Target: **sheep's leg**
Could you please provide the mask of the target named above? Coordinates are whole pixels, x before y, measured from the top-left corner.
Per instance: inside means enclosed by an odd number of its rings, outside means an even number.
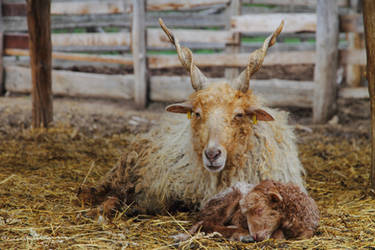
[[[224,237],[231,240],[241,241],[244,238],[249,236],[249,231],[246,229],[240,227],[234,226],[225,226],[214,224],[210,222],[203,222],[202,224],[201,231],[208,233],[218,232],[219,233]]]

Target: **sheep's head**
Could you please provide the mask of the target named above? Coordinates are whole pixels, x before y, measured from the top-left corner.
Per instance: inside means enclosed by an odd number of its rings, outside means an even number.
[[[246,152],[248,140],[244,140],[252,131],[252,126],[259,121],[272,121],[273,117],[259,107],[257,99],[249,88],[250,76],[260,69],[268,48],[274,44],[283,27],[283,21],[274,33],[265,40],[263,47],[251,53],[249,62],[245,70],[235,79],[231,81],[218,83],[212,82],[208,80],[194,63],[192,52],[188,48],[180,46],[178,39],[170,32],[161,19],[159,19],[160,24],[167,35],[171,43],[175,45],[181,63],[190,74],[192,86],[195,90],[187,102],[169,105],[165,110],[176,113],[187,113],[191,120],[191,124],[193,132],[193,139],[194,149],[201,158],[204,166],[208,171],[217,172],[223,170],[227,162],[231,161],[235,166],[238,159],[242,159],[241,155]]]

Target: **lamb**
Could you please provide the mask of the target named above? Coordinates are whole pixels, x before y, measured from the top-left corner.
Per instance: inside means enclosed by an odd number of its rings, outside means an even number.
[[[304,239],[312,237],[319,224],[319,211],[313,199],[299,189],[299,187],[290,183],[286,184],[270,180],[266,180],[255,186],[240,183],[213,197],[200,212],[195,223],[189,231],[189,234],[180,234],[173,237],[179,241],[186,240],[189,236],[194,234],[198,231],[209,233],[218,232],[225,238],[247,242],[252,240],[257,241],[262,241],[270,238],[279,239]]]
[[[180,46],[179,41],[170,31],[160,19],[160,24],[171,42],[176,48],[180,61],[190,74],[192,86],[195,90],[186,102],[169,105],[165,110],[175,114],[164,116],[160,125],[152,128],[148,134],[136,136],[117,165],[94,187],[81,189],[78,196],[83,201],[93,201],[92,206],[100,205],[109,197],[118,197],[122,205],[132,205],[126,210],[130,213],[145,213],[150,214],[170,212],[182,209],[194,210],[204,206],[211,197],[238,182],[252,183],[256,184],[265,179],[274,179],[285,183],[290,181],[295,183],[304,191],[303,177],[304,171],[299,160],[292,127],[287,124],[287,113],[282,111],[265,107],[261,98],[253,93],[249,88],[250,77],[260,68],[268,48],[274,44],[283,27],[282,22],[277,30],[265,40],[263,47],[251,53],[249,63],[244,71],[234,80],[217,81],[213,82],[206,78],[195,64],[192,53],[188,48]]]
[[[291,183],[285,184],[271,180],[267,180],[260,183],[239,202],[242,215],[246,216],[249,232],[253,239],[257,241],[262,241],[269,238],[282,239],[302,239],[311,238],[319,225],[319,210],[314,200],[305,193],[300,190],[299,187]]]

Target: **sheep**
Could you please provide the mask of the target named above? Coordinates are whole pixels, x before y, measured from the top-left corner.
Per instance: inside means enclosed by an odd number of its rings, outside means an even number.
[[[269,238],[282,239],[304,239],[311,238],[319,225],[319,210],[314,200],[305,193],[301,191],[299,187],[291,183],[284,184],[276,181],[268,180],[262,182],[253,188],[244,198],[239,201],[241,212],[246,218],[250,234],[255,241],[262,241]]]
[[[187,239],[192,235],[199,231],[208,233],[219,232],[222,236],[231,240],[236,240],[246,242],[253,241],[262,241],[270,238],[279,239],[306,239],[312,237],[319,224],[319,211],[314,200],[292,183],[285,184],[270,180],[266,180],[255,186],[250,184],[238,183],[234,186],[213,197],[208,202],[199,213],[196,221],[189,231],[189,234],[179,234],[173,237],[178,241],[182,241]]]
[[[173,114],[163,116],[160,125],[154,127],[146,134],[136,136],[117,165],[107,173],[101,181],[94,187],[80,190],[78,196],[83,201],[94,200],[92,206],[105,202],[107,196],[117,196],[123,206],[132,205],[126,210],[130,213],[142,213],[153,214],[184,209],[193,210],[204,206],[211,197],[239,181],[256,184],[265,179],[272,179],[284,182],[293,182],[305,191],[303,178],[304,170],[299,160],[293,129],[287,122],[288,116],[287,112],[269,108],[264,105],[261,97],[254,94],[249,87],[250,78],[261,66],[268,48],[274,44],[283,27],[283,21],[275,32],[266,39],[262,47],[250,54],[249,65],[236,79],[212,82],[203,75],[194,62],[192,53],[188,48],[180,46],[178,40],[159,18],[160,25],[167,35],[171,43],[175,45],[181,64],[189,71],[192,86],[195,90],[186,102],[173,104],[166,107],[166,111]],[[94,195],[96,199],[86,199]],[[188,119],[181,115],[186,114]]]

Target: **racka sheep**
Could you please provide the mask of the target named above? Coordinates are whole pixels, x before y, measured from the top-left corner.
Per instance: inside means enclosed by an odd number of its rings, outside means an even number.
[[[171,42],[175,45],[180,61],[190,74],[191,82],[195,92],[191,94],[186,102],[174,104],[167,107],[166,111],[178,114],[163,117],[160,125],[155,127],[147,134],[137,136],[130,145],[122,159],[95,187],[81,190],[78,196],[85,201],[90,199],[95,204],[104,203],[107,197],[118,197],[123,205],[131,205],[128,212],[147,213],[160,213],[181,208],[196,209],[203,205],[214,195],[238,182],[257,183],[266,179],[272,179],[284,182],[294,182],[304,191],[302,175],[304,171],[298,157],[293,130],[287,123],[287,113],[265,107],[260,97],[256,96],[249,88],[250,77],[260,68],[268,48],[274,44],[283,27],[283,21],[276,31],[266,39],[263,47],[251,53],[248,66],[236,79],[230,81],[212,82],[202,74],[194,62],[192,53],[188,48],[180,46],[179,42],[160,19],[160,24]]]
[[[243,183],[238,183],[234,186],[213,197],[199,213],[196,222],[189,231],[189,234],[179,234],[173,237],[179,241],[185,240],[198,231],[209,233],[215,232],[219,232],[222,236],[231,240],[250,241],[262,241],[270,238],[281,239],[304,239],[312,237],[319,224],[319,211],[313,199],[299,189],[299,187],[290,183],[286,184],[270,180],[266,180],[255,186]]]

